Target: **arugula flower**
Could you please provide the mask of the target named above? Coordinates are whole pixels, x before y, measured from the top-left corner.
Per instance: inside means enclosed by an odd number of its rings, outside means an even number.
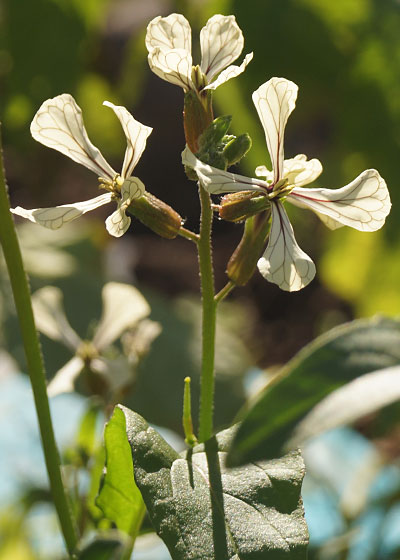
[[[190,90],[213,90],[230,79],[242,73],[253,57],[253,53],[248,54],[240,66],[230,65],[241,54],[244,43],[243,34],[237,24],[234,16],[215,15],[209,19],[206,25],[200,32],[201,66],[193,66],[191,51],[191,29],[189,23],[183,15],[174,13],[166,17],[158,16],[149,23],[146,36],[146,46],[149,52],[148,59],[151,70],[164,80],[182,87],[186,93]]]
[[[120,121],[127,140],[127,146],[121,172],[117,173],[107,162],[99,151],[89,140],[83,121],[81,109],[70,94],[63,94],[44,102],[36,114],[31,124],[31,134],[35,140],[64,154],[97,174],[99,178],[100,187],[109,192],[86,201],[49,208],[42,208],[27,210],[18,206],[11,212],[50,229],[56,229],[90,211],[112,201],[117,201],[117,209],[106,220],[106,227],[111,236],[120,237],[128,230],[131,220],[126,214],[127,209],[134,199],[141,197],[145,191],[145,186],[138,178],[131,175],[145,148],[147,138],[153,129],[136,121],[126,108],[105,101],[104,105],[112,109]]]
[[[195,170],[202,186],[211,194],[218,194],[242,191],[257,191],[264,194],[270,201],[271,225],[268,244],[264,253],[257,263],[259,271],[265,279],[276,284],[282,289],[288,291],[297,291],[309,284],[315,275],[315,265],[308,255],[301,250],[296,241],[292,227],[284,207],[284,202],[288,201],[298,207],[311,209],[331,230],[345,225],[361,231],[375,231],[382,227],[391,207],[389,193],[385,182],[376,170],[370,169],[363,172],[349,184],[339,189],[302,188],[316,179],[322,171],[322,165],[317,159],[307,160],[305,155],[298,155],[294,158],[285,160],[283,140],[285,127],[289,116],[294,109],[298,88],[296,84],[283,78],[274,77],[262,85],[253,93],[252,98],[265,132],[266,140],[272,163],[272,172],[264,166],[257,167],[255,174],[257,178],[251,178],[217,169],[199,161],[187,147],[182,155],[182,162]]]

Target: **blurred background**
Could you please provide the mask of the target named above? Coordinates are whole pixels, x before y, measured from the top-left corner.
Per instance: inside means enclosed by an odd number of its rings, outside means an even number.
[[[0,4],[0,111],[6,170],[12,206],[31,208],[86,200],[97,195],[97,180],[92,173],[63,156],[34,142],[28,129],[33,116],[44,100],[64,92],[73,94],[81,108],[90,138],[116,170],[124,157],[125,141],[118,119],[101,103],[105,100],[128,107],[138,121],[154,128],[135,173],[153,194],[170,204],[186,219],[186,227],[197,230],[199,207],[196,187],[186,179],[179,159],[184,143],[182,116],[183,91],[150,73],[144,41],[147,24],[154,16],[182,12],[192,24],[194,61],[199,63],[198,32],[213,13],[234,14],[246,40],[243,55],[253,50],[254,58],[243,75],[218,89],[214,97],[216,115],[233,114],[232,133],[250,132],[254,146],[237,171],[251,175],[257,165],[270,164],[263,134],[250,94],[273,75],[291,79],[300,86],[297,104],[286,129],[285,157],[302,153],[322,160],[324,169],[317,186],[332,188],[344,186],[366,168],[377,168],[388,184],[393,206],[384,229],[371,235],[344,228],[331,232],[311,213],[288,207],[299,244],[317,263],[317,276],[310,286],[299,293],[286,294],[256,274],[246,287],[237,289],[227,302],[219,325],[216,420],[219,428],[231,423],[244,401],[263,381],[264,375],[292,357],[304,345],[333,326],[352,319],[380,314],[397,317],[400,310],[399,167],[400,141],[400,0],[285,0],[277,1],[203,0],[2,0]],[[90,336],[101,313],[101,288],[109,280],[136,284],[152,306],[151,318],[163,327],[147,355],[135,369],[131,388],[123,401],[152,422],[181,436],[180,424],[183,378],[190,374],[196,399],[199,357],[198,261],[192,244],[182,239],[164,241],[134,219],[129,233],[118,241],[109,237],[103,225],[108,207],[89,214],[56,234],[23,222],[18,227],[33,292],[49,284],[62,289],[69,322],[83,339]],[[386,423],[374,417],[351,429],[340,430],[316,441],[305,451],[309,470],[304,496],[311,535],[311,558],[400,559],[400,531],[399,416],[393,413]],[[0,559],[61,558],[60,545],[45,490],[46,482],[34,419],[25,364],[6,271],[1,263],[0,445],[0,479]],[[60,446],[68,451],[88,405],[88,391],[80,387],[78,392],[54,398],[53,407]],[[225,265],[241,238],[242,226],[215,221],[214,256],[217,289],[225,286]],[[71,357],[67,350],[42,336],[43,349],[49,378]],[[170,558],[161,545],[150,542],[135,558]],[[38,529],[44,518],[48,528],[45,538]],[[64,410],[70,411],[70,424],[63,422]]]

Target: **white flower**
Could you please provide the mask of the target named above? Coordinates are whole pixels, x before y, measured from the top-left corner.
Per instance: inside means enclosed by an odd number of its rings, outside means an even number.
[[[336,189],[317,188],[309,189],[302,188],[317,178],[322,171],[322,164],[316,159],[308,161],[305,155],[299,155],[292,159],[284,160],[283,138],[287,119],[294,108],[298,89],[295,83],[282,78],[272,78],[253,93],[252,97],[264,129],[272,164],[272,172],[264,166],[257,167],[255,175],[265,179],[249,178],[214,168],[201,162],[186,148],[183,154],[182,162],[195,170],[202,185],[209,192],[215,194],[243,191],[258,191],[267,195],[271,205],[271,228],[267,248],[258,262],[258,269],[267,280],[276,284],[283,290],[296,291],[306,286],[315,277],[315,265],[308,255],[303,252],[297,244],[292,227],[283,205],[285,200],[297,206],[312,209],[331,230],[346,225],[361,231],[375,231],[382,227],[391,207],[389,193],[385,182],[375,169],[366,170],[350,183],[342,188]]]
[[[174,13],[166,17],[158,16],[149,23],[146,36],[146,46],[149,52],[148,58],[150,67],[155,74],[167,81],[180,86],[187,92],[191,90],[208,89],[213,90],[230,79],[242,73],[253,57],[252,53],[248,54],[240,66],[229,65],[236,60],[242,51],[244,43],[243,35],[237,24],[234,16],[215,15],[210,19],[200,33],[201,62],[200,67],[193,67],[191,51],[191,29],[189,23],[183,15]]]
[[[60,393],[73,391],[75,382],[86,365],[92,371],[102,376],[113,390],[118,390],[130,382],[132,375],[132,367],[125,357],[121,355],[111,360],[104,356],[104,352],[115,341],[131,328],[139,325],[150,314],[150,308],[147,302],[138,290],[132,286],[114,282],[110,282],[102,289],[103,312],[92,341],[83,341],[70,325],[64,311],[62,303],[63,293],[57,288],[49,285],[35,292],[32,298],[36,327],[44,334],[51,339],[62,343],[74,353],[74,357],[67,362],[54,376],[48,386],[49,397]]]
[[[106,228],[111,235],[119,237],[127,231],[131,221],[125,212],[133,200],[142,196],[145,190],[144,184],[137,178],[131,175],[145,148],[147,138],[153,129],[136,121],[126,108],[105,101],[104,105],[112,109],[120,121],[127,140],[127,146],[121,172],[119,174],[109,165],[100,152],[89,140],[83,121],[81,109],[70,94],[63,94],[44,102],[36,114],[31,124],[31,134],[35,140],[62,153],[91,170],[98,175],[100,184],[107,192],[95,198],[81,202],[48,208],[42,208],[27,210],[20,207],[10,210],[14,213],[50,229],[57,229],[87,212],[115,200],[118,207],[106,220]]]

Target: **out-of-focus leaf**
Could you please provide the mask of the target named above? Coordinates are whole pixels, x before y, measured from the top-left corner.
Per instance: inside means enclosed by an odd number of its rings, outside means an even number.
[[[77,440],[77,444],[80,449],[85,452],[88,457],[91,457],[95,452],[97,445],[96,431],[97,423],[101,409],[97,403],[91,402],[84,414],[81,420],[76,440]]]
[[[304,444],[306,440],[323,432],[352,422],[400,399],[400,366],[395,366],[366,374],[343,386],[329,395],[314,407],[311,411],[297,426],[294,431],[293,436],[288,443],[289,447],[296,448]]]
[[[207,442],[179,455],[166,442],[142,417],[122,406],[127,420],[127,432],[135,468],[135,478],[144,498],[151,520],[159,535],[165,542],[174,560],[213,560],[306,559],[308,536],[300,494],[302,480],[304,475],[304,464],[299,453],[295,452],[277,460],[260,462],[235,469],[227,469],[225,465],[226,454],[235,427],[221,432]]]
[[[361,375],[400,364],[400,322],[388,319],[376,318],[371,320],[360,320],[338,327],[323,335],[307,346],[274,377],[247,413],[235,437],[228,458],[229,464],[236,465],[260,459],[277,457],[283,454],[287,440],[291,438],[295,427],[318,402],[332,391]]]
[[[126,427],[125,416],[120,408],[115,408],[113,415],[106,426],[104,435],[106,454],[106,474],[96,503],[101,509],[106,517],[115,523],[118,529],[128,534],[134,539],[137,535],[145,510],[144,504],[139,490],[133,480],[133,469],[131,453],[126,435]]]
[[[98,537],[81,550],[78,556],[79,560],[119,560],[123,558],[124,548],[124,542],[116,536],[104,537]]]

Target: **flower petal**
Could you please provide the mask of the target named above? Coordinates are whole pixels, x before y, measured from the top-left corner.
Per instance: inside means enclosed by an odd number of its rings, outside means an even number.
[[[113,179],[116,173],[106,161],[98,149],[90,142],[83,122],[81,109],[70,94],[63,94],[42,103],[31,124],[30,130],[34,139],[48,147],[55,149],[88,168],[99,176],[106,178]]]
[[[268,148],[271,159],[274,176],[274,184],[283,178],[284,147],[283,143],[284,139],[284,131],[289,116],[294,108],[298,89],[297,85],[290,81],[283,78],[278,78],[274,77],[262,85],[253,93],[252,98],[264,129]]]
[[[308,161],[306,155],[300,154],[291,159],[285,160],[284,159],[283,172],[284,177],[288,179],[288,184],[300,187],[310,183],[317,179],[322,172],[322,163],[317,159],[313,159]]]
[[[243,49],[244,41],[242,32],[237,24],[234,16],[215,15],[208,20],[206,26],[200,31],[201,61],[201,70],[207,77],[209,81],[221,71],[238,58]]]
[[[256,177],[260,177],[264,178],[268,182],[272,182],[273,180],[273,172],[267,169],[267,167],[263,165],[259,166],[256,167],[255,172]]]
[[[36,291],[32,297],[32,302],[36,327],[41,332],[51,339],[61,342],[75,353],[76,349],[82,342],[77,333],[72,329],[66,316],[63,305],[63,294],[60,289],[52,286],[47,286]]]
[[[189,52],[183,49],[175,49],[166,51],[158,47],[149,52],[148,58],[149,65],[152,71],[161,78],[171,83],[179,86],[183,88],[185,92],[195,88],[191,78],[192,70],[192,58]]]
[[[107,231],[114,237],[121,237],[127,230],[131,222],[131,218],[126,215],[126,211],[127,209],[135,198],[140,198],[145,191],[145,187],[141,180],[136,177],[130,177],[124,180],[121,190],[121,198],[118,202],[118,209],[110,215],[105,222]]]
[[[234,192],[238,192],[246,190],[266,192],[267,184],[265,181],[250,178],[218,169],[201,162],[198,158],[197,159],[187,146],[182,153],[182,163],[194,169],[204,189],[213,194],[218,194]]]
[[[232,65],[227,68],[220,73],[217,79],[210,84],[203,88],[205,90],[209,89],[214,90],[221,85],[231,79],[241,74],[245,69],[247,65],[253,58],[253,53],[248,53],[240,66]]]
[[[77,203],[63,205],[49,208],[41,208],[28,210],[18,206],[10,211],[13,213],[27,219],[44,227],[55,230],[60,228],[67,223],[94,209],[110,202],[113,199],[111,193],[106,193],[95,198],[85,201]]]
[[[142,154],[146,146],[146,141],[153,129],[138,122],[124,106],[117,106],[107,101],[102,104],[109,107],[110,107],[117,116],[120,121],[127,140],[127,147],[121,173],[121,178],[130,177]]]
[[[390,196],[385,181],[375,169],[365,171],[349,184],[339,189],[304,189],[297,186],[286,199],[297,206],[311,209],[320,216],[324,215],[330,219],[324,218],[324,222],[329,226],[347,225],[361,231],[376,231],[382,227],[391,207]]]
[[[153,19],[149,24],[147,28],[146,39],[146,46],[149,52],[158,47],[166,51],[174,49],[185,49],[190,55],[191,51],[191,31],[190,24],[183,15],[174,13],[166,17],[159,16]]]
[[[147,302],[140,292],[133,286],[126,284],[114,282],[109,282],[102,289],[103,313],[92,342],[99,351],[105,348],[121,336],[124,331],[134,326],[141,320],[150,314],[150,308]]]
[[[74,390],[75,381],[78,377],[84,367],[84,362],[79,356],[75,356],[64,365],[55,375],[48,384],[47,391],[49,397],[52,397],[62,393],[73,392]]]
[[[299,290],[303,288],[311,282],[315,275],[315,266],[313,262],[307,254],[303,252],[297,244],[292,227],[283,205],[278,201],[271,204],[272,220],[268,245],[263,255],[259,260],[257,264],[259,271],[265,279],[276,284],[282,289],[290,292]]]

